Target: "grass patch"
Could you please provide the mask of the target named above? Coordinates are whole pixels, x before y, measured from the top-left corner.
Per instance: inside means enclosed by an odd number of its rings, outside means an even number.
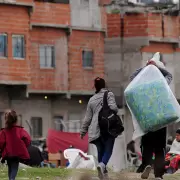
[[[20,179],[26,178],[33,179],[31,180],[38,178],[36,177],[40,177],[43,180],[51,180],[56,178],[59,179],[66,179],[71,172],[70,170],[57,168],[34,168],[22,169],[20,168],[18,172],[17,180]],[[2,168],[0,174],[0,179],[6,179],[8,176],[8,169],[6,168]]]
[[[42,180],[67,180],[69,176],[77,177],[77,175],[85,172],[89,172],[87,173],[94,177],[97,177],[97,173],[96,171],[78,170],[73,170],[75,171],[65,169],[55,168],[54,169],[50,168],[37,168],[21,169],[20,167],[16,180],[23,180],[27,179],[32,180],[37,180],[38,178],[38,177]],[[111,176],[110,180],[141,180],[140,175],[135,173],[129,172],[123,171],[125,172],[117,173],[112,173],[111,171],[110,176]],[[0,180],[8,180],[7,168],[0,168]],[[180,180],[180,174],[177,174],[173,175],[166,175],[164,176],[164,180]],[[153,176],[148,180],[154,180]],[[86,177],[85,179],[81,179],[84,180],[88,180]]]

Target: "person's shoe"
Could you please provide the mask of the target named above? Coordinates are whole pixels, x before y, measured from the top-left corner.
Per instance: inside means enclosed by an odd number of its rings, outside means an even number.
[[[148,167],[147,165],[141,176],[141,179],[148,179],[150,173],[152,168],[149,164]]]
[[[158,177],[156,177],[155,180],[162,180],[164,178]]]
[[[103,163],[99,163],[98,167],[97,165],[98,176],[100,180],[103,180],[104,179],[105,165]]]
[[[104,174],[104,179],[107,180],[109,179],[108,171],[105,169]]]

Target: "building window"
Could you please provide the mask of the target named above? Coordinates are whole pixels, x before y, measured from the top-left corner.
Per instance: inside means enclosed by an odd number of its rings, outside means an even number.
[[[13,47],[13,57],[16,58],[21,58],[19,59],[25,58],[25,40],[23,35],[13,35],[12,39]]]
[[[68,124],[68,131],[71,132],[79,132],[81,127],[81,121],[82,117],[81,113],[74,113],[70,112],[68,116],[68,121],[69,119]]]
[[[54,118],[54,122],[55,128],[57,131],[61,131],[65,130],[65,127],[63,121],[63,116],[55,116]]]
[[[43,126],[42,122],[42,118],[40,117],[32,117],[31,119],[32,133],[33,137],[37,138],[42,137],[42,126]]]
[[[54,46],[45,45],[41,45],[39,49],[40,63],[40,67],[43,68],[54,68],[55,66],[55,50]]]
[[[93,66],[93,51],[87,50],[83,50],[82,53],[83,67],[86,68],[92,68]]]
[[[0,34],[0,57],[7,57],[7,34]]]

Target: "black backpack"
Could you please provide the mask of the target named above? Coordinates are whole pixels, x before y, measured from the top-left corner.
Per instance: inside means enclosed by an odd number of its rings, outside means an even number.
[[[124,128],[122,122],[120,118],[117,114],[117,113],[110,109],[110,106],[109,108],[107,100],[108,96],[108,92],[110,91],[106,91],[104,94],[103,99],[103,104],[102,108],[99,113],[98,121],[99,121],[100,132],[102,136],[111,135],[111,136],[116,138],[119,135],[124,131]]]

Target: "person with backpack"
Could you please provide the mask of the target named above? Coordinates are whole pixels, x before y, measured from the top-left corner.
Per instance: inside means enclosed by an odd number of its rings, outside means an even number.
[[[159,180],[163,179],[165,164],[165,159],[166,139],[166,134],[167,128],[165,127],[161,129],[154,132],[150,132],[144,135],[141,140],[142,161],[142,163],[140,167],[138,168],[137,173],[141,173],[142,172],[141,178],[144,179],[148,179],[150,173],[152,168],[152,164],[154,163],[154,170],[155,178],[158,180]],[[168,84],[170,84],[172,80],[172,75],[164,68],[158,67],[157,65],[153,60],[149,60],[146,65],[156,65],[161,72],[166,80]],[[131,81],[139,74],[144,67],[135,71],[130,78]],[[165,64],[162,59],[162,55],[160,53],[160,62],[162,62],[165,66]],[[155,159],[153,162],[152,158],[154,152],[155,154]]]
[[[10,110],[5,113],[5,128],[0,131],[0,149],[2,153],[2,157],[3,161],[7,161],[8,168],[8,172],[9,180],[15,180],[18,170],[19,166],[19,162],[23,162],[28,160],[30,157],[27,149],[31,142],[31,139],[29,135],[24,129],[23,127],[17,125],[17,120],[18,120],[16,112],[14,110]]]
[[[84,122],[83,123],[80,133],[82,140],[88,131],[89,141],[89,142],[93,144],[97,147],[98,155],[98,161],[99,163],[97,169],[99,178],[102,179],[105,177],[107,177],[108,173],[106,167],[110,158],[112,154],[115,141],[115,138],[120,134],[121,134],[124,129],[122,125],[122,123],[119,117],[118,115],[117,117],[118,110],[117,103],[116,105],[114,94],[106,89],[105,88],[106,84],[104,79],[98,77],[94,80],[94,84],[96,91],[94,96],[90,98],[89,103],[88,101],[87,109]]]

